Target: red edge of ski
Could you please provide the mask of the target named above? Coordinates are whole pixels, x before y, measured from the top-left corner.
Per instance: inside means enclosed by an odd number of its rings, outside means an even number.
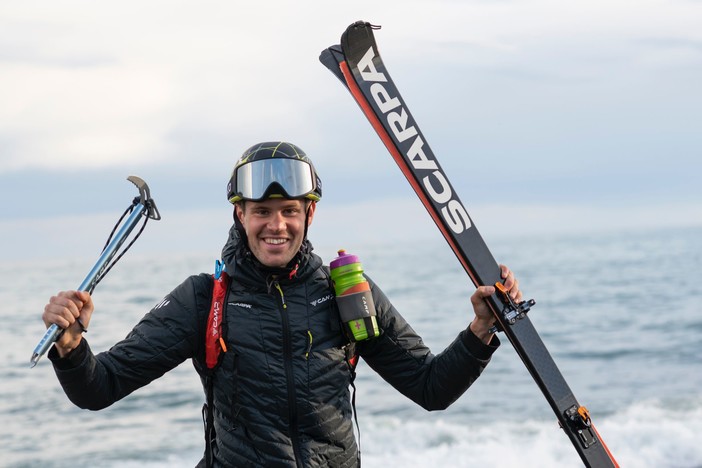
[[[501,285],[499,267],[438,163],[382,62],[373,33],[377,27],[361,20],[348,27],[341,38],[341,44],[322,50],[320,61],[346,86],[416,193],[475,285]],[[578,403],[527,315],[533,300],[514,305],[507,295],[498,292],[487,301],[496,317],[499,330],[504,332],[541,390],[585,465],[589,467],[618,467],[617,463],[597,431],[586,408]]]

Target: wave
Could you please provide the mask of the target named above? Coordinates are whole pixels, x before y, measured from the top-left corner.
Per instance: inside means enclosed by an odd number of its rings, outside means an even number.
[[[459,424],[437,417],[430,421],[408,421],[400,418],[364,416],[361,422],[361,443],[363,466],[367,468],[385,468],[389,466],[403,466],[408,468],[489,466],[499,468],[572,468],[583,467],[578,455],[555,421],[527,420],[520,423],[495,421],[488,424]],[[702,447],[697,438],[702,429],[702,394],[678,399],[640,401],[596,422],[599,432],[621,466],[641,468],[690,468],[702,466]],[[111,468],[131,468],[140,467],[155,468],[191,466],[200,454],[191,452],[180,456],[172,453],[158,461],[135,460],[115,462]]]
[[[555,422],[530,420],[517,424],[497,421],[483,425],[449,423],[440,419],[432,423],[407,421],[396,418],[384,417],[375,419],[362,428],[363,463],[365,467],[405,466],[410,467],[467,467],[471,466],[555,468],[581,467],[582,463],[570,442]],[[621,466],[643,468],[702,467],[702,446],[697,439],[702,429],[702,396],[698,396],[668,401],[655,400],[638,402],[610,416],[596,421],[599,432]]]

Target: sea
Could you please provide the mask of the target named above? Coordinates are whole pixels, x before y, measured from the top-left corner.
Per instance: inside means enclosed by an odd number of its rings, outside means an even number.
[[[537,302],[528,314],[581,405],[587,406],[600,434],[622,467],[702,467],[702,281],[702,227],[620,230],[613,232],[496,237],[488,242],[496,259],[516,272],[525,296]],[[40,262],[10,261],[0,265],[0,467],[193,467],[201,457],[204,445],[201,412],[204,391],[189,361],[105,410],[93,412],[74,407],[65,396],[46,357],[30,370],[28,358],[45,330],[40,316],[49,296],[60,290],[76,288],[93,265],[95,258],[61,258],[60,254]],[[403,397],[362,362],[358,369],[356,403],[364,468],[407,467],[577,467],[583,465],[547,403],[508,341],[504,339],[481,378],[446,411],[427,412]],[[345,245],[346,250],[359,256],[366,270],[435,353],[441,352],[470,321],[473,285],[442,238],[421,242],[399,240]],[[109,350],[154,305],[191,273],[210,272],[218,252],[160,253],[127,253],[94,291],[96,309],[87,338],[95,351]],[[315,250],[329,263],[339,246],[319,245]]]

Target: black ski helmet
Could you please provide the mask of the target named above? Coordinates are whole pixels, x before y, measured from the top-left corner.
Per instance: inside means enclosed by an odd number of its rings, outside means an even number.
[[[311,161],[306,155],[302,149],[291,143],[279,141],[261,143],[254,145],[245,151],[235,165],[227,189],[227,199],[233,204],[243,200],[258,201],[273,197],[280,197],[290,199],[308,199],[314,201],[322,200],[322,186],[321,181]]]

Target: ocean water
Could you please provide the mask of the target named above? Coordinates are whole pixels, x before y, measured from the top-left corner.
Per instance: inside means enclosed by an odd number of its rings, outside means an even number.
[[[667,230],[488,239],[496,258],[516,271],[526,297],[536,299],[531,318],[580,403],[588,407],[602,437],[623,467],[702,467],[702,353],[702,285],[702,227]],[[76,409],[63,394],[45,357],[34,370],[28,368],[29,356],[43,332],[40,314],[50,294],[79,285],[95,259],[57,259],[34,264],[16,262],[0,264],[0,357],[0,467],[194,467],[203,452],[203,436],[200,412],[203,396],[198,377],[188,362],[104,411],[93,412]],[[393,466],[420,467],[461,467],[489,465],[499,467],[576,467],[582,464],[546,402],[506,339],[483,375],[467,393],[445,412],[426,412],[397,393],[362,363],[358,366],[357,401],[363,463],[366,468]],[[342,246],[361,257],[367,271],[434,351],[439,353],[470,320],[469,296],[474,288],[441,238],[424,242],[402,242]],[[107,349],[124,335],[158,301],[189,274],[212,269],[214,254],[162,255],[128,254],[95,290],[96,311],[87,337],[95,351]],[[317,250],[328,263],[338,246],[318,246]]]

